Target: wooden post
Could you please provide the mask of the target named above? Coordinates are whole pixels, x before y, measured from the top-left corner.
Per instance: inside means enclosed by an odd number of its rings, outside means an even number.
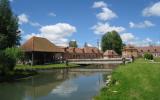
[[[31,66],[35,65],[34,64],[34,52],[32,52],[32,61]]]

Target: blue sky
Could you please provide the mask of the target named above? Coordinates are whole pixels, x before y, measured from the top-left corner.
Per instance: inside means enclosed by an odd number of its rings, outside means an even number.
[[[11,0],[11,6],[14,12],[19,18],[20,29],[22,32],[22,43],[32,36],[37,36],[44,37],[56,44],[66,46],[69,40],[76,40],[81,48],[86,41],[89,45],[96,46],[97,44],[97,40],[100,40],[103,34],[109,31],[115,30],[118,31],[121,37],[126,44],[131,44],[139,46],[145,46],[151,44],[160,45],[160,33],[159,29],[160,21],[160,0],[102,0],[104,1],[98,0]]]

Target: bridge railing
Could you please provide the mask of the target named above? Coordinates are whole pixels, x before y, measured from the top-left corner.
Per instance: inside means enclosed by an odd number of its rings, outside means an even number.
[[[114,62],[123,63],[124,58],[123,60],[123,58],[109,58],[107,59],[68,59],[68,62],[71,63],[79,63],[77,62],[81,63],[79,62],[83,63],[81,62],[86,63],[84,62],[92,63],[105,62]],[[131,58],[125,58],[125,62],[125,63],[132,62]]]

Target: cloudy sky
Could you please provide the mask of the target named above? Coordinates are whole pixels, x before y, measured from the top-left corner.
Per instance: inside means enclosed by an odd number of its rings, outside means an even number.
[[[97,40],[100,40],[103,34],[109,31],[116,30],[121,36],[125,44],[132,44],[140,46],[145,46],[151,44],[160,45],[160,1],[158,0],[105,0],[101,1],[95,0],[11,0],[11,6],[15,14],[18,16],[19,20],[20,29],[22,33],[22,44],[26,40],[33,36],[45,37],[57,45],[61,45],[66,46],[69,40],[77,40],[78,44],[80,47],[84,45],[84,42],[86,42],[93,46],[97,46]]]

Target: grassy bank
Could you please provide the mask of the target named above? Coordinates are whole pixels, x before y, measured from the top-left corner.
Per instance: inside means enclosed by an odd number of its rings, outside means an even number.
[[[155,63],[156,62],[160,62],[160,57],[156,57],[158,58],[154,58]]]
[[[99,95],[95,97],[95,100],[160,100],[160,94],[159,96],[160,90],[160,64],[158,63],[154,64],[148,63],[140,63],[143,62],[147,62],[141,59],[138,59],[133,63],[125,65],[122,65],[115,70],[112,74],[112,80],[109,86],[102,89]]]
[[[33,66],[27,65],[18,65],[14,68],[17,70],[25,70],[38,69],[51,69],[64,68],[75,67],[79,67],[79,65],[75,64],[69,64],[67,67],[65,63],[61,63],[63,64],[55,64],[41,65],[37,65]]]

